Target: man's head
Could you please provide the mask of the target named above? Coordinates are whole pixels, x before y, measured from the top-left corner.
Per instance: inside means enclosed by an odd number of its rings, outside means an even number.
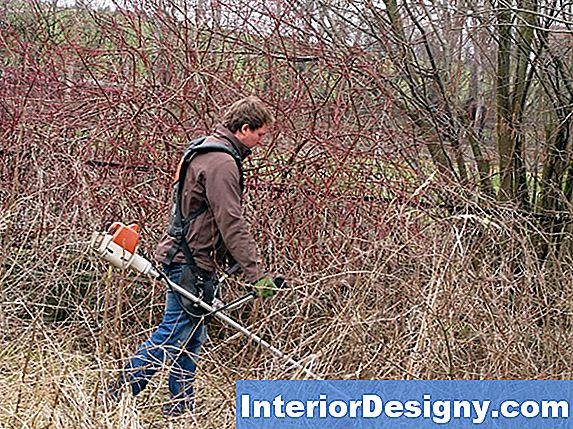
[[[242,142],[246,147],[251,148],[255,146],[261,142],[267,132],[269,127],[273,124],[274,120],[273,116],[260,99],[254,96],[250,96],[234,103],[227,111],[223,117],[222,124]]]

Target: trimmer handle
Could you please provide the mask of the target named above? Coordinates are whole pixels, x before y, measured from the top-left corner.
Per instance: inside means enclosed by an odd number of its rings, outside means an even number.
[[[286,287],[286,281],[283,275],[277,275],[273,280],[273,281],[278,288],[281,289],[285,287]]]

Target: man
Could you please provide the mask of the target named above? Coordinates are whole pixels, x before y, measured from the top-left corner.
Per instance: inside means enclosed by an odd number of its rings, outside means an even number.
[[[180,234],[179,240],[173,233],[174,213],[170,222],[170,231],[159,241],[155,259],[163,265],[164,273],[175,283],[182,282],[182,273],[187,270],[193,281],[202,284],[213,283],[216,270],[226,256],[231,256],[240,266],[247,280],[253,284],[259,296],[265,297],[273,295],[277,288],[271,277],[267,275],[256,246],[242,213],[242,170],[240,162],[249,155],[252,148],[261,144],[274,119],[260,99],[251,96],[234,103],[223,116],[222,124],[200,144],[224,144],[234,155],[221,151],[208,151],[194,154],[187,166],[180,194],[180,212],[183,219],[194,217],[189,223],[186,234]],[[132,393],[136,395],[143,390],[155,372],[166,364],[169,365],[169,388],[171,400],[163,406],[164,415],[175,416],[194,409],[194,392],[192,387],[198,355],[205,338],[205,327],[200,318],[192,316],[183,299],[172,291],[168,289],[163,319],[149,339],[143,343],[124,368],[120,385],[130,385]]]

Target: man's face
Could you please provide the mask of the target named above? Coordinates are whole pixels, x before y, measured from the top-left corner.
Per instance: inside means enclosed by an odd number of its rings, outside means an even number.
[[[265,124],[261,127],[252,131],[246,123],[241,128],[241,129],[236,132],[235,135],[242,143],[242,144],[248,148],[252,148],[257,145],[261,144],[268,130],[268,126]]]

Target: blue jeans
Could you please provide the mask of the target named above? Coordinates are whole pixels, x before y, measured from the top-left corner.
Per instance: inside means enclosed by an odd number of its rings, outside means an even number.
[[[180,401],[185,408],[193,409],[194,397],[192,385],[196,368],[196,364],[200,350],[206,338],[206,329],[203,324],[192,318],[182,309],[173,291],[168,287],[166,298],[166,304],[162,321],[147,341],[142,344],[126,365],[124,369],[124,381],[130,385],[134,395],[140,393],[146,386],[151,378],[158,370],[167,366],[169,367],[169,388],[171,399],[175,401]],[[164,267],[164,272],[174,283],[179,283],[183,265],[179,264],[173,264]]]

